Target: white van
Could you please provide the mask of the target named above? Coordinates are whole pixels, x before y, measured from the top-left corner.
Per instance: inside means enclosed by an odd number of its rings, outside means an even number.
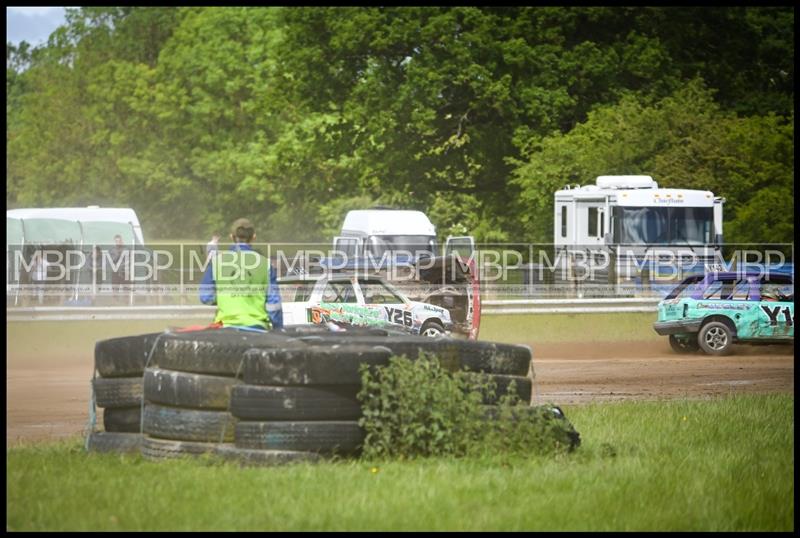
[[[369,254],[376,258],[381,258],[385,253],[402,252],[410,253],[415,259],[424,256],[435,257],[439,255],[437,243],[436,229],[424,212],[412,210],[376,208],[365,210],[352,210],[347,213],[343,223],[340,236],[334,238],[333,245],[335,250],[342,252],[346,255],[360,257]],[[465,258],[469,257],[474,247],[474,239],[468,236],[460,237],[449,236],[445,241],[444,254],[457,245],[462,245],[460,254]]]

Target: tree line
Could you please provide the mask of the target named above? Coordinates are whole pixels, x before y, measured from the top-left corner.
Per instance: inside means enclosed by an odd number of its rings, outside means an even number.
[[[337,232],[346,210],[378,204],[427,211],[441,236],[470,233],[480,241],[551,242],[553,192],[567,184],[591,184],[599,174],[649,174],[663,187],[708,189],[725,198],[725,241],[793,242],[793,94],[794,10],[790,7],[471,7],[90,7],[67,9],[66,21],[42,47],[7,44],[7,208],[98,205],[134,207],[149,239],[205,238],[241,215],[257,222],[259,238],[277,241],[326,241]]]

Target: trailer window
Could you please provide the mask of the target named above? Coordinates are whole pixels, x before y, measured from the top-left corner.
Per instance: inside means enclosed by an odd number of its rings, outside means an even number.
[[[598,208],[594,207],[590,207],[588,210],[588,224],[587,235],[590,237],[597,237],[597,225],[598,217],[597,219],[598,212]]]
[[[561,237],[567,237],[567,209],[566,205],[562,205],[560,209],[561,209]]]

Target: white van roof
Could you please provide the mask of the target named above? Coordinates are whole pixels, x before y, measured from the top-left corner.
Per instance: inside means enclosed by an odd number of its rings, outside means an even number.
[[[55,219],[82,222],[112,222],[130,225],[139,243],[144,244],[143,236],[138,217],[132,208],[108,208],[96,206],[88,207],[56,208],[26,208],[7,210],[7,219],[29,220],[42,219]]]
[[[435,227],[424,213],[420,211],[412,210],[376,209],[372,210],[352,210],[347,213],[342,226],[342,233],[351,232],[362,233],[366,235],[417,235],[436,236]]]

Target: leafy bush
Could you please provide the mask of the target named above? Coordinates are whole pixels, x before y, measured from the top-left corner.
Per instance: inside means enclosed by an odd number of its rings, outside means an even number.
[[[392,358],[388,366],[375,368],[361,367],[362,389],[359,393],[363,415],[359,423],[366,431],[363,452],[365,458],[409,458],[446,455],[455,456],[476,455],[499,452],[546,453],[572,450],[579,442],[579,435],[557,407],[550,405],[531,407],[522,404],[511,385],[506,395],[501,395],[498,406],[488,406],[481,404],[486,394],[494,395],[497,386],[491,381],[478,380],[464,372],[451,373],[443,369],[436,357],[422,354],[418,360],[412,361],[402,356]]]

